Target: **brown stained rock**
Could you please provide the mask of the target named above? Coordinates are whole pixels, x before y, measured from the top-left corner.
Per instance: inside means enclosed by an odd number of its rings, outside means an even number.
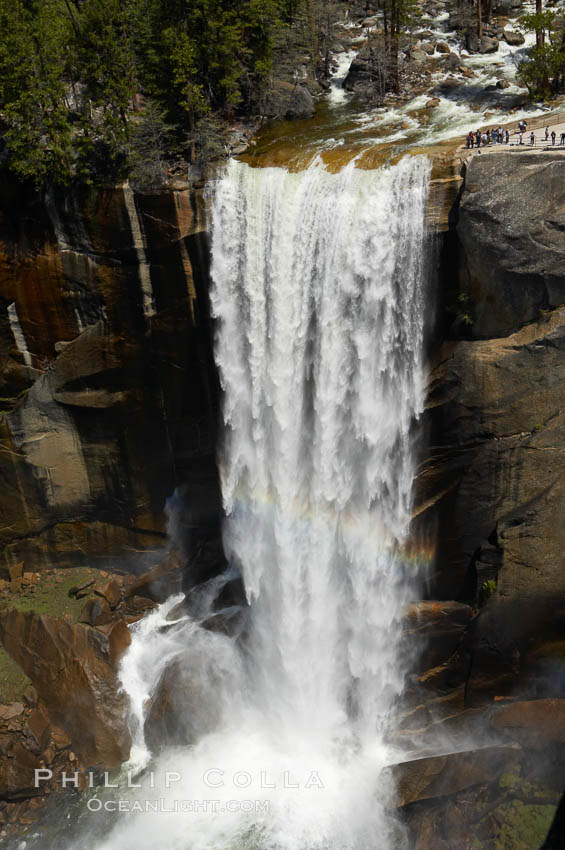
[[[565,744],[565,699],[554,699],[550,698],[534,700],[514,702],[499,708],[492,717],[491,722],[493,727],[526,748],[538,749],[557,744]]]
[[[173,471],[180,455],[194,458],[195,477],[216,476],[213,430],[200,427],[216,406],[208,383],[214,372],[207,318],[207,292],[200,287],[190,259],[200,253],[187,248],[186,236],[200,244],[204,227],[202,190],[187,186],[186,172],[175,188],[136,195],[135,202],[151,257],[153,285],[159,311],[149,335],[144,322],[138,263],[131,239],[131,225],[123,186],[55,192],[50,201],[24,189],[18,180],[4,181],[0,201],[0,396],[15,402],[0,424],[0,466],[2,521],[0,528],[0,577],[8,578],[7,566],[21,561],[41,571],[50,567],[110,563],[117,554],[161,548],[167,523],[163,505],[175,486]],[[42,369],[25,367],[14,343],[6,308],[13,303],[34,364]],[[172,443],[166,439],[171,414],[178,425],[178,439]],[[78,520],[86,503],[97,506],[96,516]],[[202,368],[188,370],[198,351]],[[192,399],[189,406],[177,404],[185,392]],[[29,393],[16,404],[16,396],[25,389]],[[129,481],[128,498],[124,498],[124,482]]]
[[[45,712],[37,708],[32,710],[27,722],[27,730],[32,736],[40,750],[44,748],[47,744],[49,736],[49,718]]]
[[[481,749],[419,759],[398,764],[391,768],[397,791],[397,805],[401,807],[419,801],[430,800],[452,794],[474,786],[492,782],[518,760],[520,751],[512,747],[487,747]]]
[[[142,596],[133,596],[132,598],[128,599],[125,608],[126,619],[128,623],[133,623],[140,619],[157,605],[155,602]]]
[[[17,564],[9,567],[8,570],[10,582],[15,582],[21,579],[23,575],[23,561]]]
[[[47,710],[53,723],[65,730],[83,765],[94,765],[110,769],[116,767],[126,759],[129,753],[130,739],[126,721],[127,711],[126,698],[119,690],[119,685],[110,657],[110,645],[107,637],[94,629],[46,615],[3,608],[0,612],[0,638],[6,650],[30,678]]]
[[[86,602],[79,616],[79,622],[92,626],[97,626],[106,624],[111,622],[113,617],[112,612],[108,603],[104,598],[92,598]]]
[[[94,587],[94,592],[95,594],[104,598],[112,609],[116,608],[122,599],[122,585],[117,579],[112,578],[103,585]]]
[[[55,747],[57,751],[61,751],[66,749],[71,746],[71,741],[67,734],[61,729],[57,727],[53,727],[51,731],[51,738]]]
[[[117,669],[118,664],[121,657],[131,643],[131,633],[124,620],[120,619],[109,624],[100,626],[96,629],[101,632],[107,637],[109,649],[109,656],[111,664]]]
[[[43,766],[39,757],[35,756],[18,741],[13,741],[9,750],[0,761],[0,798],[11,800],[42,794],[41,789],[35,787],[35,770]]]

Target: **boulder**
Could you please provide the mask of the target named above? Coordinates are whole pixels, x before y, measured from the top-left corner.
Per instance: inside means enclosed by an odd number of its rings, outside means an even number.
[[[131,643],[131,633],[124,620],[121,618],[110,623],[99,626],[96,629],[106,636],[108,641],[108,653],[110,662],[115,669],[118,670],[118,664],[123,654]]]
[[[132,623],[137,621],[146,615],[150,611],[154,609],[157,603],[150,599],[140,596],[133,596],[127,599],[124,610],[127,623]]]
[[[426,102],[425,107],[426,108],[434,108],[440,105],[441,101],[440,98],[434,97],[436,98],[432,98]]]
[[[262,111],[265,117],[269,118],[282,117],[289,119],[298,118],[308,118],[313,116],[316,110],[314,100],[306,84],[298,83],[292,83],[276,79],[264,99]]]
[[[410,52],[410,60],[415,63],[420,64],[426,62],[428,58],[427,54],[421,50],[415,49]]]
[[[121,582],[114,578],[108,580],[105,584],[94,588],[94,593],[106,600],[111,609],[117,608],[122,598],[122,587]]]
[[[448,95],[461,85],[461,81],[453,77],[448,77],[440,82],[437,86],[436,89],[440,94],[444,95]]]
[[[467,51],[470,53],[478,53],[480,50],[480,38],[474,30],[467,33],[465,42]]]
[[[492,36],[483,35],[480,39],[478,52],[481,54],[490,54],[498,51],[499,47],[499,43],[497,38]]]
[[[80,623],[84,623],[91,626],[99,626],[111,622],[113,617],[110,607],[106,600],[102,598],[92,598],[86,602],[78,618]]]
[[[423,42],[419,45],[419,49],[428,55],[433,55],[435,51],[435,49],[434,45],[430,42]]]
[[[451,52],[444,60],[444,67],[449,71],[456,71],[460,70],[462,65],[462,61],[460,57],[457,53]]]
[[[511,84],[508,80],[504,79],[502,79],[497,81],[496,86],[497,89],[502,90],[509,88],[510,88]]]
[[[452,51],[451,50],[449,46],[446,42],[440,42],[437,42],[435,46],[435,50],[439,53],[444,54],[448,54]]]
[[[127,712],[126,697],[120,690],[115,668],[111,665],[109,639],[94,629],[46,615],[6,608],[0,610],[0,639],[5,649],[24,671],[36,689],[53,722],[68,734],[73,748],[84,765],[110,769],[117,767],[128,757],[130,741],[126,718]]]
[[[525,37],[522,33],[508,29],[509,28],[504,28],[503,33],[504,38],[507,43],[512,46],[517,46],[521,45],[525,43]]]
[[[345,91],[354,92],[361,94],[366,93],[373,83],[373,78],[370,59],[371,61],[370,52],[366,46],[358,51],[357,55],[351,64],[343,84]]]

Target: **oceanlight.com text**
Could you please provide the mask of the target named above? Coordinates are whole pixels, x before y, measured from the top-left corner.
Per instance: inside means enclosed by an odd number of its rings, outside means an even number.
[[[103,800],[93,796],[86,804],[90,812],[117,813],[162,813],[167,814],[176,813],[213,814],[252,813],[267,814],[269,810],[269,800],[230,800],[226,801],[195,799],[166,800],[162,798],[150,800]]]

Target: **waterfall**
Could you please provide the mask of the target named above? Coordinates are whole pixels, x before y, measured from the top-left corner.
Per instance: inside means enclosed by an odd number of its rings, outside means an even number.
[[[405,847],[402,829],[393,816],[393,792],[384,767],[397,759],[392,737],[407,666],[401,633],[402,610],[415,591],[415,569],[404,549],[409,529],[414,461],[414,424],[423,408],[424,218],[430,165],[425,157],[406,157],[393,167],[368,172],[351,165],[332,175],[318,162],[298,174],[277,168],[255,169],[232,160],[217,183],[212,203],[212,306],[217,328],[216,356],[223,389],[224,440],[220,461],[226,519],[224,541],[228,560],[242,571],[251,612],[247,634],[241,645],[189,623],[177,623],[172,630],[139,630],[122,669],[122,683],[133,695],[137,713],[149,679],[135,672],[134,654],[150,666],[162,664],[162,656],[184,658],[198,698],[213,707],[214,725],[195,737],[192,746],[166,751],[156,758],[155,770],[179,772],[178,786],[158,793],[168,800],[214,798],[216,808],[166,815],[137,814],[122,818],[103,847],[174,848],[193,850],[387,850]],[[195,712],[187,706],[187,723]]]

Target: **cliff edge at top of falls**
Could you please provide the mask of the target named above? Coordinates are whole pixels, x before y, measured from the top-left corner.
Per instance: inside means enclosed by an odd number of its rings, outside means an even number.
[[[461,247],[460,292],[468,304],[470,333],[475,339],[505,336],[518,330],[522,326],[539,318],[540,311],[553,309],[565,303],[565,157],[554,153],[521,153],[509,151],[485,156],[473,156],[468,165],[460,207],[457,234]]]

